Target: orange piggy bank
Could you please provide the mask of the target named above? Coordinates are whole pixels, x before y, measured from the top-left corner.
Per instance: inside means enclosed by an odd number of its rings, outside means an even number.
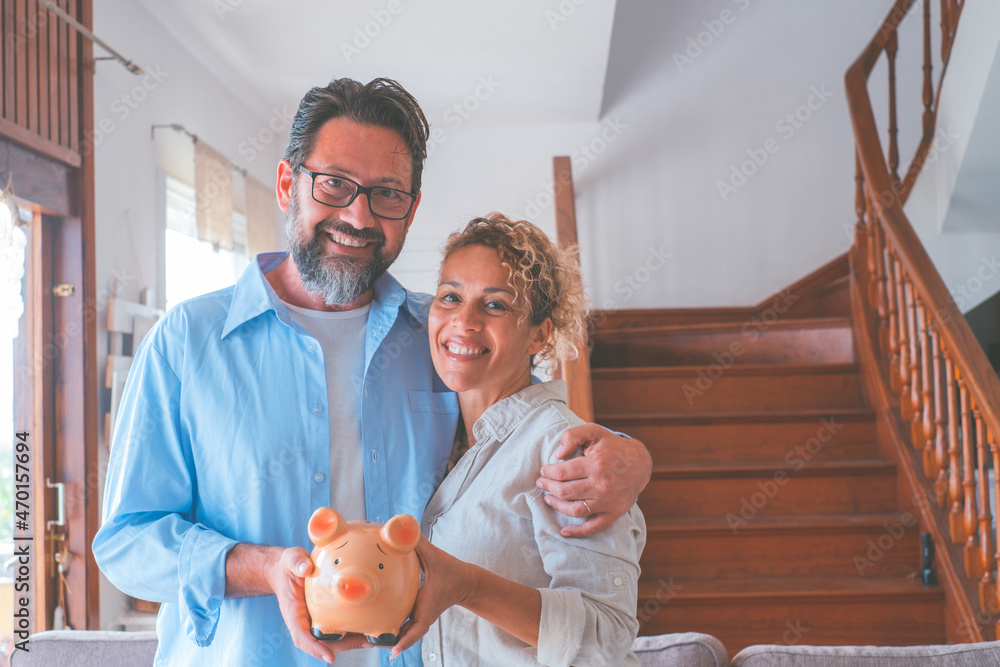
[[[312,573],[305,580],[305,596],[312,623],[312,634],[320,640],[336,640],[351,632],[365,634],[369,642],[377,646],[388,647],[396,644],[400,628],[412,610],[419,586],[420,572],[419,562],[414,550],[420,538],[420,528],[416,519],[407,515],[396,515],[383,525],[365,521],[345,522],[338,511],[322,506],[313,513],[308,526],[309,537],[315,545],[311,555],[314,567]]]

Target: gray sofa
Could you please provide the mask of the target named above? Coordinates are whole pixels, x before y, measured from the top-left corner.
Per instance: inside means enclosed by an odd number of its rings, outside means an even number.
[[[633,647],[643,667],[803,667],[993,667],[1000,665],[1000,641],[977,644],[941,645],[910,647],[830,647],[767,645],[751,646],[741,651],[729,662],[724,645],[714,637],[698,633],[680,633],[637,638]],[[154,632],[48,631],[32,636],[29,644],[30,652],[16,651],[12,657],[11,667],[47,667],[55,665],[70,667],[130,667],[152,665],[157,640]]]

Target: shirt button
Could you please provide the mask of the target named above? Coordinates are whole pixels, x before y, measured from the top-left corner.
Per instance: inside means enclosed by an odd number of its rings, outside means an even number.
[[[322,413],[323,409],[320,405],[315,405],[312,410],[313,414],[318,415]]]
[[[428,656],[429,661],[432,662],[436,662],[437,658],[437,657],[436,653],[430,653]]]
[[[616,586],[620,586],[624,583],[622,579],[623,578],[615,576],[613,580],[613,584]]]
[[[325,477],[322,473],[318,472],[314,474],[313,478],[316,483],[320,483],[324,481]]]
[[[306,347],[309,352],[310,352],[314,351],[316,346],[312,343],[308,343]]]
[[[505,427],[500,427],[497,429],[497,433],[502,436],[506,434],[506,430]]]

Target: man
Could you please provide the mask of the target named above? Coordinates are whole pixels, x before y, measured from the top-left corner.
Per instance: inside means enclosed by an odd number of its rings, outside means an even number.
[[[260,254],[233,287],[190,300],[167,314],[140,345],[123,399],[109,463],[103,525],[94,542],[95,558],[111,581],[131,596],[164,602],[159,616],[157,665],[312,665],[316,658],[333,662],[335,652],[367,645],[361,636],[323,643],[311,637],[302,579],[311,572],[306,524],[314,508],[330,505],[349,519],[387,520],[400,512],[419,517],[444,473],[457,425],[458,403],[433,372],[425,326],[429,296],[406,291],[385,271],[399,254],[420,199],[420,180],[429,127],[416,101],[395,82],[379,78],[366,85],[344,79],[306,93],[294,120],[289,145],[278,168],[277,198],[286,215],[290,253]],[[586,456],[544,467],[539,483],[554,509],[589,521],[567,530],[580,535],[599,530],[628,509],[649,478],[651,464],[643,446],[589,424],[567,432],[563,456],[588,443]],[[340,664],[387,665],[388,651],[354,651],[340,655]],[[420,665],[419,647],[403,654],[403,665]]]

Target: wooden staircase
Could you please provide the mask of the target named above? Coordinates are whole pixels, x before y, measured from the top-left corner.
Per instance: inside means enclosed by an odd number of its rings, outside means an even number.
[[[639,499],[648,527],[638,610],[641,634],[696,631],[717,635],[733,653],[753,643],[863,644],[898,645],[989,641],[1000,635],[1000,475],[1000,382],[902,209],[933,146],[938,101],[965,0],[895,0],[884,22],[844,77],[857,154],[854,241],[850,252],[754,308],[596,311],[591,354],[563,362],[557,371],[567,381],[569,405],[578,415],[635,435],[649,446],[654,464],[653,478]],[[923,39],[906,67],[922,70],[922,109],[911,103],[904,108],[911,121],[918,113],[923,132],[910,166],[900,173],[896,88],[899,25],[910,14],[922,14]],[[557,238],[565,249],[578,245],[570,157],[553,159]],[[888,116],[881,136],[869,95],[870,75],[883,63],[888,74]]]
[[[897,645],[945,643],[945,598],[940,586],[922,584],[918,519],[898,502],[900,491],[895,462],[880,450],[876,416],[866,400],[855,352],[849,304],[847,258],[841,258],[757,308],[692,311],[618,311],[606,315],[593,333],[592,378],[596,421],[639,437],[650,449],[655,466],[652,480],[639,499],[648,527],[639,602],[640,634],[697,631],[716,635],[732,653],[756,643],[859,644]]]

